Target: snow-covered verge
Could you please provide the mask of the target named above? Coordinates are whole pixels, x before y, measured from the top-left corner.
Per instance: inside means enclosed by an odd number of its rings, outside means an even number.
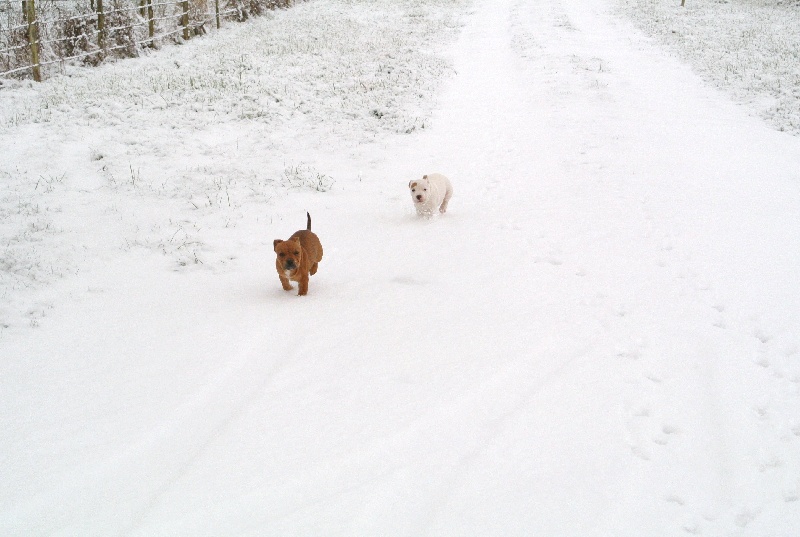
[[[638,27],[664,44],[716,86],[731,93],[735,98],[752,106],[756,112],[780,130],[800,135],[800,4],[787,0],[729,0],[699,1],[687,0],[683,8],[678,0],[621,0],[621,10],[635,21]]]
[[[324,127],[366,136],[381,130],[410,132],[421,127],[431,105],[429,97],[442,73],[447,71],[448,63],[434,53],[437,45],[453,36],[457,23],[438,8],[451,2],[402,2],[386,6],[379,3],[346,3],[334,7],[323,1],[270,13],[253,23],[228,28],[224,39],[197,39],[177,49],[157,52],[152,57],[105,66],[97,71],[75,70],[75,76],[57,77],[40,86],[7,80],[7,85],[19,91],[6,93],[0,113],[0,126],[22,125],[34,122],[70,123],[84,117],[89,126],[103,127],[124,122],[144,128],[155,111],[170,128],[194,128],[233,119],[252,120],[275,128],[291,122],[296,130],[319,127],[321,117],[329,120]]]

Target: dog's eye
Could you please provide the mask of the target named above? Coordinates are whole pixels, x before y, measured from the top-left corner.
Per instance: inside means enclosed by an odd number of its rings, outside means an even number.
[[[295,255],[299,255],[299,251],[295,251],[294,254]]]
[[[286,254],[284,253],[279,253],[279,257],[285,257]]]

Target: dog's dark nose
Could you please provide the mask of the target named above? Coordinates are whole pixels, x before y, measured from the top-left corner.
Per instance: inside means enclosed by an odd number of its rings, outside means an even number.
[[[288,269],[293,269],[295,268],[295,264],[292,260],[288,260],[285,264],[285,268]]]
[[[421,200],[422,199],[422,195],[417,195],[416,198],[417,200]]]

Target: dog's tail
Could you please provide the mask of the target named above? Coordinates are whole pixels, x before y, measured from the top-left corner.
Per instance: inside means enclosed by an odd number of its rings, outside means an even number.
[[[309,213],[307,211],[307,231],[311,231],[311,218]]]

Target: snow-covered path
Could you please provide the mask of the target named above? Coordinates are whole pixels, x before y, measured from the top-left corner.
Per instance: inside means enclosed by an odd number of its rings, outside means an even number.
[[[500,347],[512,340],[515,347],[492,356],[496,389],[485,392],[463,416],[489,411],[477,453],[469,451],[470,466],[455,472],[472,485],[442,511],[438,534],[461,524],[499,535],[505,529],[555,535],[656,535],[681,531],[729,535],[739,531],[790,533],[797,525],[798,411],[797,324],[800,302],[797,140],[772,133],[700,83],[691,72],[651,48],[625,24],[612,19],[601,2],[485,3],[466,30],[459,48],[458,77],[430,139],[421,139],[434,168],[448,147],[457,176],[471,179],[459,201],[475,209],[454,240],[474,237],[479,246],[465,258],[489,263],[467,287],[474,289],[494,285],[484,306],[497,322],[486,328]],[[496,270],[492,256],[499,256],[511,270]]]
[[[270,223],[241,224],[235,271],[159,273],[159,261],[144,255],[102,260],[76,278],[89,293],[71,295],[39,328],[4,340],[12,359],[0,364],[6,405],[0,416],[12,431],[0,442],[3,472],[14,486],[0,495],[0,531],[14,535],[546,535],[551,536],[792,535],[800,531],[800,258],[800,140],[771,131],[616,18],[603,0],[477,1],[453,53],[457,73],[441,94],[432,126],[421,133],[316,154],[315,166],[337,177],[357,177],[324,194],[296,193],[281,200]],[[283,292],[272,270],[271,242],[304,226],[304,210],[309,210],[326,252],[305,299]],[[424,222],[411,217],[406,180],[436,170],[452,177],[456,191],[447,215]]]

